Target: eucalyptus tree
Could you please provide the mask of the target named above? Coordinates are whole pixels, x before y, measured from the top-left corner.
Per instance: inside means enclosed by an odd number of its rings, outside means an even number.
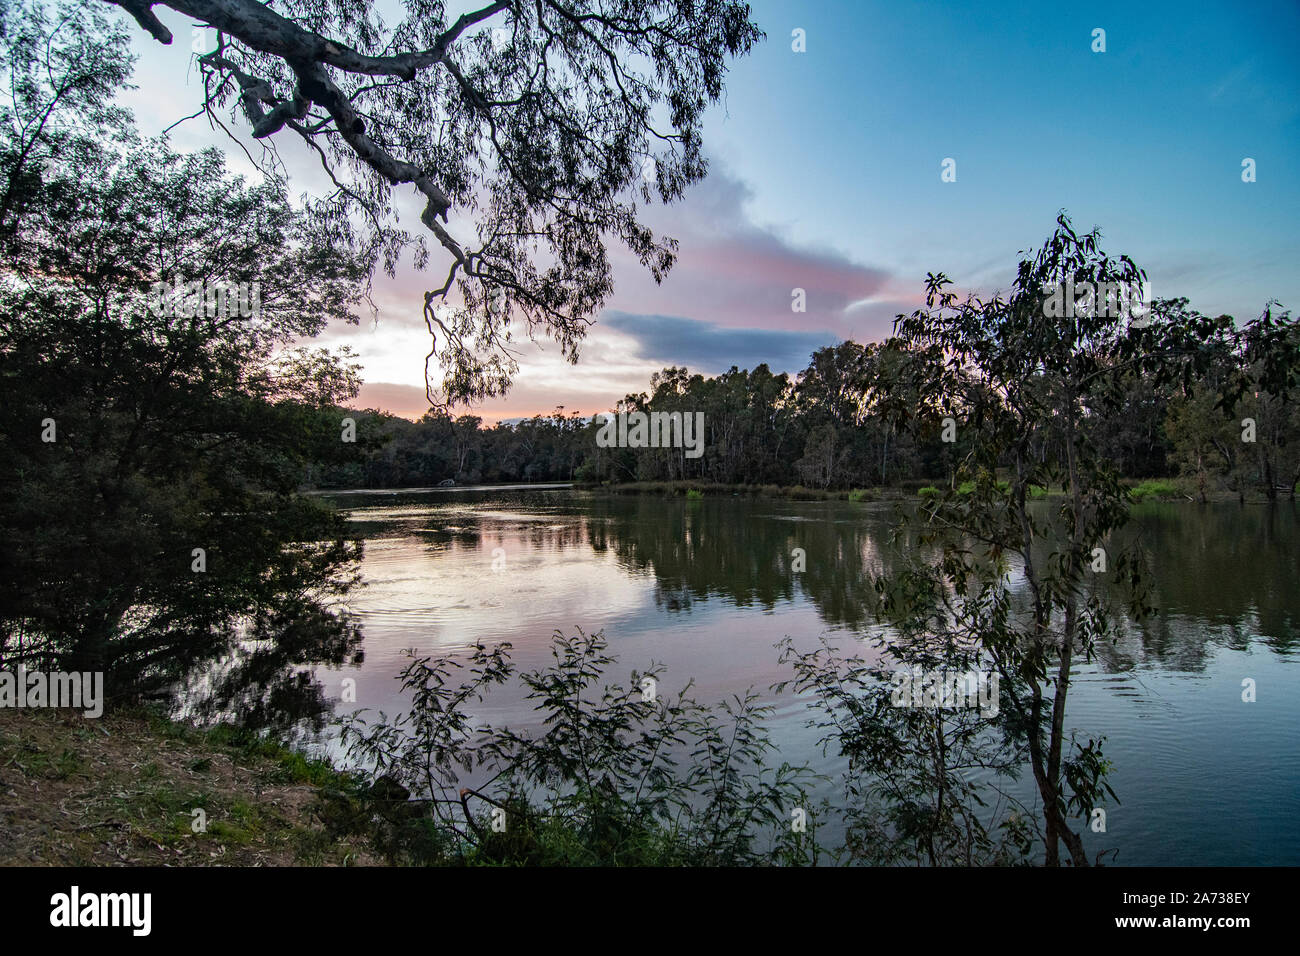
[[[949,606],[932,624],[958,644],[975,643],[998,673],[1014,733],[1022,737],[1041,804],[1046,863],[1059,864],[1062,844],[1073,865],[1088,865],[1081,835],[1071,825],[1072,817],[1091,814],[1109,793],[1100,741],[1078,742],[1065,723],[1072,669],[1113,634],[1122,610],[1138,615],[1151,612],[1143,584],[1150,572],[1136,550],[1121,550],[1111,535],[1128,521],[1130,500],[1113,463],[1096,450],[1097,423],[1122,413],[1129,377],[1138,373],[1157,386],[1190,389],[1211,367],[1222,369],[1218,403],[1230,410],[1255,384],[1293,381],[1299,364],[1288,318],[1269,314],[1239,330],[1229,317],[1209,318],[1186,308],[1185,299],[1143,304],[1138,296],[1106,296],[1102,290],[1138,290],[1147,277],[1128,257],[1110,258],[1099,249],[1097,231],[1077,235],[1063,214],[1054,233],[1037,253],[1022,259],[1009,297],[956,296],[944,274],[927,277],[925,307],[897,319],[892,347],[907,358],[896,366],[890,390],[926,398],[916,408],[886,402],[883,407],[917,431],[931,430],[946,418],[969,445],[950,489],[933,499],[918,516],[929,540],[942,548],[926,587],[880,588],[890,599],[889,614],[912,618],[940,593]],[[1072,316],[1057,314],[1060,289],[1094,290],[1090,298],[1078,294]],[[1032,500],[1041,487],[1060,491],[1054,507],[1038,508]],[[1258,356],[1254,364],[1237,361],[1246,354]]]
[[[310,616],[309,590],[340,586],[355,555],[340,523],[318,505],[295,496],[306,462],[340,460],[358,445],[341,442],[342,422],[330,409],[358,390],[357,370],[345,357],[295,346],[332,318],[347,318],[356,304],[362,267],[342,249],[317,244],[277,183],[248,187],[225,174],[216,151],[180,157],[158,143],[145,143],[86,167],[74,162],[51,177],[52,200],[19,223],[10,247],[19,251],[0,285],[0,305],[7,317],[0,335],[0,398],[4,409],[0,565],[8,592],[2,627],[21,644],[79,669],[108,671],[112,680],[167,674],[229,640],[235,618],[253,612],[266,624],[295,604]],[[177,276],[206,285],[240,283],[258,290],[258,313],[246,318],[178,304],[159,310],[153,289]]]
[[[1300,329],[1285,310],[1276,315],[1271,302],[1243,346],[1241,360],[1248,365],[1250,380],[1262,382],[1243,401],[1243,413],[1254,422],[1254,437],[1249,454],[1257,464],[1260,484],[1269,501],[1276,501],[1279,489],[1285,489],[1290,499],[1295,499],[1296,484],[1300,482],[1300,370],[1284,362],[1279,371],[1266,382],[1269,364],[1300,350]],[[1251,429],[1243,426],[1242,432],[1249,436]],[[1277,344],[1278,337],[1284,344],[1281,348]]]
[[[423,313],[444,373],[441,392],[451,400],[501,394],[517,370],[510,347],[513,318],[552,337],[573,362],[587,326],[613,288],[606,237],[616,237],[659,281],[675,261],[676,242],[655,234],[638,217],[636,200],[670,202],[707,173],[700,131],[703,112],[721,96],[729,58],[745,54],[762,37],[745,3],[731,0],[496,0],[452,19],[443,0],[403,0],[399,18],[389,24],[370,0],[285,0],[272,6],[257,0],[108,0],[128,12],[161,44],[174,38],[153,9],[168,8],[194,20],[211,40],[197,62],[205,83],[200,113],[219,123],[225,107],[242,115],[255,140],[296,137],[318,156],[335,187],[314,211],[335,224],[355,222],[391,274],[404,250],[411,249],[417,269],[437,264],[440,277],[424,297]],[[399,186],[423,202],[422,230],[412,235],[398,224]],[[445,301],[454,288],[460,301],[455,308]],[[276,163],[275,152],[265,152],[264,165]]]
[[[1240,441],[1239,428],[1218,406],[1214,389],[1198,383],[1191,394],[1171,403],[1167,417],[1166,428],[1172,444],[1173,458],[1181,473],[1193,482],[1197,500],[1203,504],[1207,503],[1212,484],[1224,476],[1232,476],[1239,471],[1244,449]]]

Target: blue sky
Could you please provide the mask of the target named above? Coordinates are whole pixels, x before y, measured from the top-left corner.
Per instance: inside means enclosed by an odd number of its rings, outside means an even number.
[[[658,288],[626,256],[616,260],[617,290],[576,371],[560,362],[555,347],[528,348],[514,394],[477,410],[488,419],[548,410],[558,404],[588,412],[602,411],[629,391],[645,390],[652,372],[670,363],[709,373],[766,360],[776,371],[798,371],[811,348],[847,337],[868,341],[886,334],[894,314],[913,309],[926,271],[946,271],[960,287],[991,291],[1009,285],[1020,252],[1042,243],[1063,208],[1079,228],[1101,227],[1107,252],[1128,254],[1148,271],[1155,296],[1187,295],[1201,311],[1252,318],[1271,297],[1290,307],[1300,301],[1300,242],[1296,237],[1300,195],[1300,6],[1295,4],[1163,3],[1130,4],[805,2],[760,0],[752,8],[768,40],[733,66],[724,102],[710,112],[703,132],[714,172],[673,207],[648,210],[650,223],[681,240],[679,265]],[[409,274],[380,287],[379,322],[329,332],[325,344],[350,344],[362,355],[367,383],[360,402],[415,416],[422,410],[423,331],[418,299],[430,276]],[[127,98],[148,133],[197,108],[199,87],[177,83],[188,56],[186,20],[164,11],[178,41],[166,51],[135,28],[140,89]],[[172,135],[182,148],[223,141],[195,121]],[[807,289],[807,313],[790,312],[794,286]],[[940,181],[943,159],[956,160],[956,182]],[[791,50],[791,30],[805,30],[806,53]],[[1256,160],[1256,182],[1241,182],[1245,157]],[[1105,53],[1092,52],[1095,28],[1105,29]],[[232,165],[247,163],[227,145]]]
[[[996,3],[816,4],[761,2],[754,9],[770,40],[754,57],[738,64],[729,87],[728,110],[709,143],[755,191],[754,217],[781,223],[796,242],[827,243],[869,263],[917,277],[933,267],[975,281],[1009,275],[1016,250],[1044,239],[1058,209],[1066,208],[1078,226],[1101,225],[1111,247],[1187,281],[1178,284],[1209,310],[1257,309],[1269,295],[1296,298],[1296,214],[1300,209],[1300,5],[1291,4],[1010,4]],[[807,29],[807,54],[790,53],[790,28]],[[945,156],[957,159],[957,183],[941,183],[939,165]],[[1247,155],[1257,160],[1257,183],[1242,184],[1240,162]],[[1092,29],[1106,29],[1106,53],[1092,53]]]

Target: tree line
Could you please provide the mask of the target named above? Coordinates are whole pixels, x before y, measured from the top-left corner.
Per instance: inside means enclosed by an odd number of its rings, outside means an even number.
[[[601,448],[596,439],[604,415],[587,416],[561,408],[517,422],[485,425],[481,417],[432,409],[415,422],[376,410],[339,412],[356,418],[366,446],[360,460],[311,467],[308,482],[318,488],[431,486],[450,478],[458,483],[569,481],[603,483],[679,481],[708,483],[795,486],[826,490],[950,483],[956,464],[968,455],[978,430],[964,427],[970,410],[955,409],[950,422],[921,427],[900,426],[895,412],[914,408],[919,425],[925,399],[906,393],[900,374],[912,357],[897,339],[876,343],[843,342],[814,351],[806,368],[795,375],[773,374],[766,364],[709,377],[675,366],[653,374],[648,392],[626,395],[612,412],[704,413],[705,453],[694,460],[680,448]],[[1184,478],[1184,492],[1203,501],[1216,494],[1293,497],[1300,477],[1300,407],[1287,387],[1249,391],[1230,416],[1218,401],[1222,384],[1234,375],[1257,373],[1268,357],[1238,349],[1202,380],[1159,384],[1135,373],[1119,374],[1122,414],[1096,409],[1083,420],[1094,449],[1122,476],[1129,479]],[[1236,326],[1230,317],[1207,318],[1191,309],[1186,298],[1160,301],[1154,310],[1160,321],[1190,327],[1205,321],[1223,327]]]

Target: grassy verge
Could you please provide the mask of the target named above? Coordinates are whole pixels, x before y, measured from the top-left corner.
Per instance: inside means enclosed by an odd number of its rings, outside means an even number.
[[[1149,499],[1180,499],[1187,497],[1182,490],[1171,481],[1163,480],[1144,480],[1129,489],[1129,496],[1136,501],[1141,501]]]
[[[168,721],[146,711],[112,714],[93,720],[69,711],[2,709],[0,713],[0,865],[346,865],[379,863],[363,842],[328,833],[316,815],[321,787],[347,785],[347,776],[276,744],[224,726],[205,731]],[[202,811],[207,827],[196,833],[197,809]]]

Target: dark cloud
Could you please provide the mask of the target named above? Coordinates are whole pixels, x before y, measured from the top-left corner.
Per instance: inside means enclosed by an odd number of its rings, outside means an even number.
[[[610,310],[603,313],[602,324],[637,341],[641,357],[655,362],[686,366],[694,371],[713,375],[734,366],[751,369],[764,362],[775,372],[797,372],[806,367],[811,353],[817,349],[840,341],[840,337],[828,332],[812,332],[749,328],[730,328],[699,320],[671,316],[636,314]]]

